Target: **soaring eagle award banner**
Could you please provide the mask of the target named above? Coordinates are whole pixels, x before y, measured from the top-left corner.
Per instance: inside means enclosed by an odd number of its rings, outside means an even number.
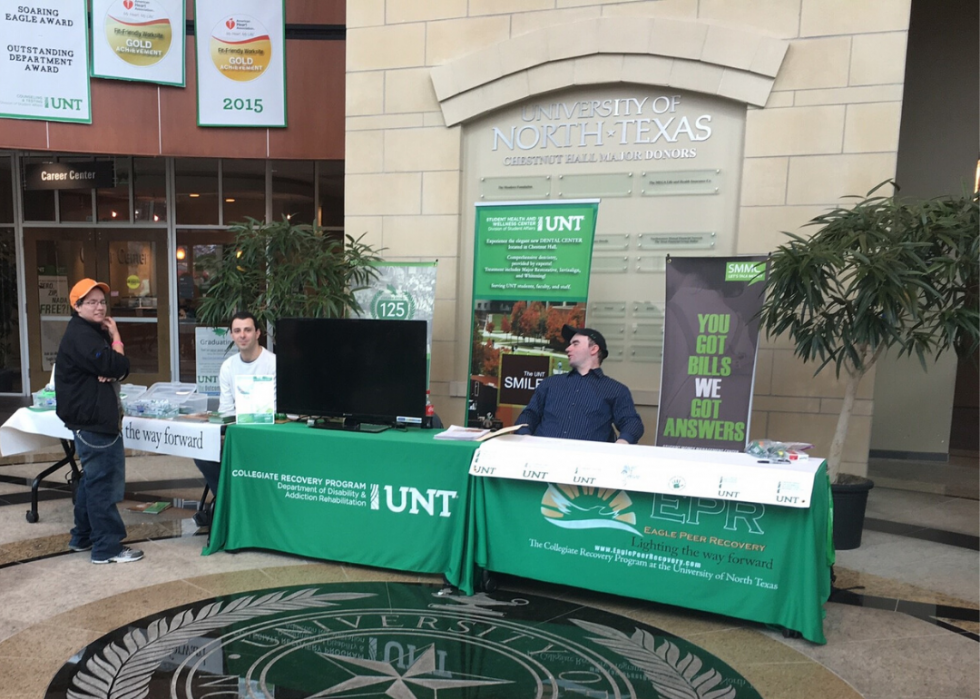
[[[743,451],[748,440],[760,318],[758,314],[764,299],[766,275],[766,257],[669,257],[667,261],[664,348],[656,441],[657,445],[737,451]]]
[[[284,0],[195,0],[195,24],[197,55],[197,97],[199,126],[228,127],[285,127],[287,122],[286,107],[285,18]]]
[[[185,83],[185,63],[186,29],[184,0],[92,0],[92,77],[138,81],[184,87]]]
[[[65,122],[92,123],[88,68],[88,37],[86,17],[86,0],[44,0],[22,1],[4,0],[0,5],[0,117]]]

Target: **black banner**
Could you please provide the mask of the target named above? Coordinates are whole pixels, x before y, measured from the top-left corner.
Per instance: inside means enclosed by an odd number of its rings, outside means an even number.
[[[56,190],[110,188],[115,187],[115,162],[107,160],[67,163],[45,163],[24,165],[24,189],[29,191],[36,190]]]
[[[663,359],[656,445],[744,451],[748,436],[759,325],[758,313],[764,300],[766,272],[766,257],[730,258],[669,258],[666,273],[666,299]]]

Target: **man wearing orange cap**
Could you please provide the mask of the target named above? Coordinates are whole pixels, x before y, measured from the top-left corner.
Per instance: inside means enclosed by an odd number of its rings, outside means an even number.
[[[71,318],[60,344],[55,367],[55,385],[58,416],[73,433],[76,450],[84,470],[76,492],[73,527],[69,547],[75,551],[92,551],[91,562],[97,564],[139,561],[143,556],[143,552],[122,546],[127,531],[116,506],[124,497],[125,479],[125,457],[121,430],[121,408],[118,395],[118,382],[128,376],[130,367],[116,323],[107,314],[108,284],[85,278],[75,284],[70,292]]]

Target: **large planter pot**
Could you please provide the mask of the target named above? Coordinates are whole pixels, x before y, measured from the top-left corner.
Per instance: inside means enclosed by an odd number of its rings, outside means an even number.
[[[833,542],[835,550],[847,550],[859,548],[861,544],[868,494],[875,484],[869,479],[861,479],[856,481],[832,484],[832,494],[834,515],[833,526]]]

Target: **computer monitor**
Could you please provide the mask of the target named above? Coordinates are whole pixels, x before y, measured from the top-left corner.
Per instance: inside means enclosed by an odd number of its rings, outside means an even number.
[[[349,421],[382,424],[419,424],[425,413],[427,380],[427,326],[425,321],[372,320],[368,319],[281,319],[276,323],[275,348],[277,363],[277,405],[281,412],[314,417],[343,417]]]

